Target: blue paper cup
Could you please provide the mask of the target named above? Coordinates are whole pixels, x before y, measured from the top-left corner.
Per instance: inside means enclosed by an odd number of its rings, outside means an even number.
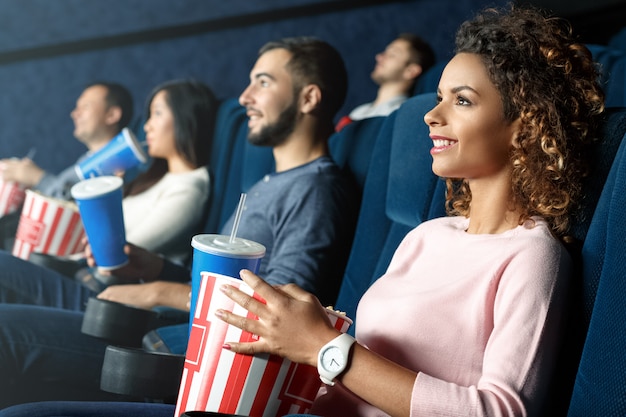
[[[201,281],[201,272],[209,272],[224,275],[239,279],[239,272],[245,268],[257,274],[262,259],[266,250],[264,246],[256,242],[241,238],[235,238],[232,243],[229,236],[213,234],[201,234],[193,237],[191,243],[193,248],[192,271],[192,287],[190,309],[192,322]]]
[[[71,194],[77,203],[85,231],[95,260],[100,270],[112,270],[123,266],[128,263],[128,257],[124,251],[126,241],[122,205],[122,191],[123,179],[113,176],[103,176],[81,181],[71,188]]]
[[[106,145],[98,151],[75,165],[75,171],[79,178],[84,179],[102,176],[113,175],[121,171],[125,171],[147,162],[147,155],[130,129],[125,128]]]

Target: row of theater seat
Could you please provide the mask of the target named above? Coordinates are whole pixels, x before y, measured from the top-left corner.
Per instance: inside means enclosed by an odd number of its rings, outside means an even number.
[[[113,327],[116,333],[109,341],[123,346],[110,346],[105,357],[102,376],[102,386],[105,390],[138,398],[147,398],[169,401],[178,393],[177,382],[170,379],[181,377],[176,368],[180,363],[180,355],[184,354],[187,346],[188,323],[161,327],[151,330],[144,339],[144,348],[155,355],[135,350],[137,340],[141,340],[141,335],[132,335],[133,331],[150,328],[169,319],[169,309],[158,308],[159,314],[155,321],[147,320],[132,309],[125,308],[121,309],[106,305],[102,308],[112,309],[120,315],[131,314],[136,316],[123,320],[128,323],[130,335],[117,336],[120,327],[107,318],[93,317],[87,314],[91,328],[88,335],[108,335]],[[216,120],[216,127],[209,165],[211,180],[210,199],[203,233],[219,233],[223,225],[235,210],[242,192],[247,192],[250,187],[264,176],[274,171],[274,161],[271,148],[254,146],[247,142],[247,119],[244,108],[239,105],[236,99],[227,99],[220,104]],[[383,125],[392,126],[387,118],[378,117],[355,122],[330,138],[329,147],[332,156],[339,166],[347,170],[361,189],[369,176],[370,164],[376,143],[381,142],[379,133]],[[163,357],[163,353],[173,354],[167,358]]]
[[[573,316],[570,322],[568,339],[563,349],[547,415],[590,416],[626,416],[626,294],[626,144],[623,139],[626,132],[626,108],[612,108],[608,111],[601,142],[591,156],[593,169],[585,185],[584,216],[575,223],[573,233],[581,242],[582,252],[576,261],[582,266],[574,286],[580,290],[573,299]],[[331,153],[340,165],[352,171],[363,187],[362,207],[351,254],[336,306],[354,318],[357,303],[364,291],[384,272],[396,247],[407,232],[425,220],[444,215],[444,183],[432,174],[429,150],[431,146],[423,116],[435,103],[435,94],[429,93],[412,97],[396,112],[387,118],[375,118],[353,123],[330,139]],[[246,141],[245,115],[234,101],[226,100],[220,110],[220,127],[212,163],[214,177],[212,202],[207,225],[219,225],[236,206],[240,194],[273,168],[271,152],[251,146]]]

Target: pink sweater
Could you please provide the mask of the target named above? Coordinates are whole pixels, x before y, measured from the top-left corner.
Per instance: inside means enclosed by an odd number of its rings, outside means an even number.
[[[411,416],[531,416],[536,414],[544,399],[561,333],[561,326],[571,261],[564,247],[552,237],[544,221],[539,219],[501,234],[489,235],[466,234],[468,220],[461,217],[447,217],[426,222],[410,232],[398,248],[386,273],[364,295],[358,306],[356,336],[361,344],[418,373],[412,392]],[[334,388],[322,389],[312,412],[324,416],[381,416],[385,415],[336,384]]]

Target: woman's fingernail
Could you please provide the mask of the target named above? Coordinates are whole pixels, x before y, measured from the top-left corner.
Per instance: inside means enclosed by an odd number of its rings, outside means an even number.
[[[226,350],[231,350],[231,345],[227,343],[226,343],[222,345],[222,348]]]
[[[224,311],[220,309],[219,309],[215,311],[215,316],[217,316],[218,318],[222,318],[226,315],[224,315]]]

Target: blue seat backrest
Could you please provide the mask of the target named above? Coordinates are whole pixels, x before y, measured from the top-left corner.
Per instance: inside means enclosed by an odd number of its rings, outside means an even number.
[[[352,249],[336,305],[338,309],[346,312],[349,317],[354,319],[358,301],[370,285],[384,273],[394,252],[406,233],[425,220],[445,215],[444,204],[445,183],[431,172],[432,161],[429,151],[432,145],[423,117],[435,104],[435,94],[425,94],[411,98],[396,111],[386,118],[382,126],[373,151],[363,192],[362,204]]]
[[[247,137],[248,131],[246,118],[244,123],[239,130],[233,148],[227,171],[224,173],[225,177],[225,184],[223,192],[221,195],[221,203],[219,209],[219,214],[215,213],[218,218],[217,228],[210,233],[217,233],[221,232],[222,227],[236,209],[241,193],[246,192],[258,181],[265,175],[275,171],[275,163],[271,147],[261,147],[252,145],[248,142]],[[230,233],[230,231],[225,231],[225,233]]]
[[[605,103],[607,107],[617,107],[626,106],[626,51],[624,51],[607,46],[590,44],[588,47],[592,54],[594,61],[600,64],[601,80],[600,80],[606,95]]]
[[[583,192],[582,211],[581,216],[575,219],[572,225],[571,234],[576,239],[581,242],[585,240],[588,229],[605,182],[623,136],[626,131],[626,108],[620,107],[607,108],[607,110],[599,142],[593,146],[590,152],[590,171],[583,184]]]
[[[582,213],[572,224],[571,234],[577,242],[571,248],[576,266],[577,273],[573,278],[571,289],[571,309],[566,334],[556,366],[555,378],[551,387],[550,399],[544,412],[545,416],[560,416],[566,414],[579,361],[593,305],[602,262],[598,258],[602,251],[596,250],[603,245],[604,237],[602,233],[598,233],[597,221],[603,217],[599,199],[619,146],[626,131],[626,109],[620,108],[607,109],[606,117],[599,141],[594,144],[589,154],[590,172],[583,185]]]
[[[613,48],[620,50],[626,53],[626,26],[619,31],[609,39],[608,45]]]
[[[447,65],[448,61],[441,61],[436,63],[423,74],[419,76],[414,89],[414,95],[417,95],[427,93],[436,92],[438,87],[439,82],[442,72],[446,65]]]
[[[247,119],[244,108],[239,104],[237,98],[228,98],[221,103],[216,118],[216,126],[210,162],[211,182],[211,193],[206,221],[203,229],[204,233],[217,233],[223,222],[222,218],[230,214],[237,203],[239,195],[242,191],[241,186],[242,174],[236,170],[248,169],[247,165],[243,164],[247,129]],[[233,207],[232,195],[237,197]],[[259,160],[263,163],[267,158]],[[231,174],[237,177],[231,179]]]
[[[626,234],[626,138],[622,124],[622,141],[604,186],[583,246],[582,254],[584,287],[585,317],[589,319],[589,325],[569,407],[568,417],[614,417],[626,415]]]
[[[587,326],[591,318],[597,290],[601,277],[604,259],[604,248],[605,244],[608,210],[611,205],[610,194],[614,192],[621,192],[625,190],[615,187],[614,182],[615,171],[626,162],[619,160],[619,152],[623,153],[624,141],[626,137],[626,108],[613,108],[607,110],[607,119],[604,129],[601,145],[597,148],[600,153],[594,157],[596,168],[586,185],[586,194],[599,198],[592,213],[588,214],[589,224],[582,249],[583,299],[584,306],[583,313],[584,325]]]
[[[373,150],[381,129],[386,120],[386,117],[374,117],[355,121],[347,125],[339,132],[333,134],[329,139],[329,152],[336,164],[350,172],[360,189],[363,189],[370,163]]]

